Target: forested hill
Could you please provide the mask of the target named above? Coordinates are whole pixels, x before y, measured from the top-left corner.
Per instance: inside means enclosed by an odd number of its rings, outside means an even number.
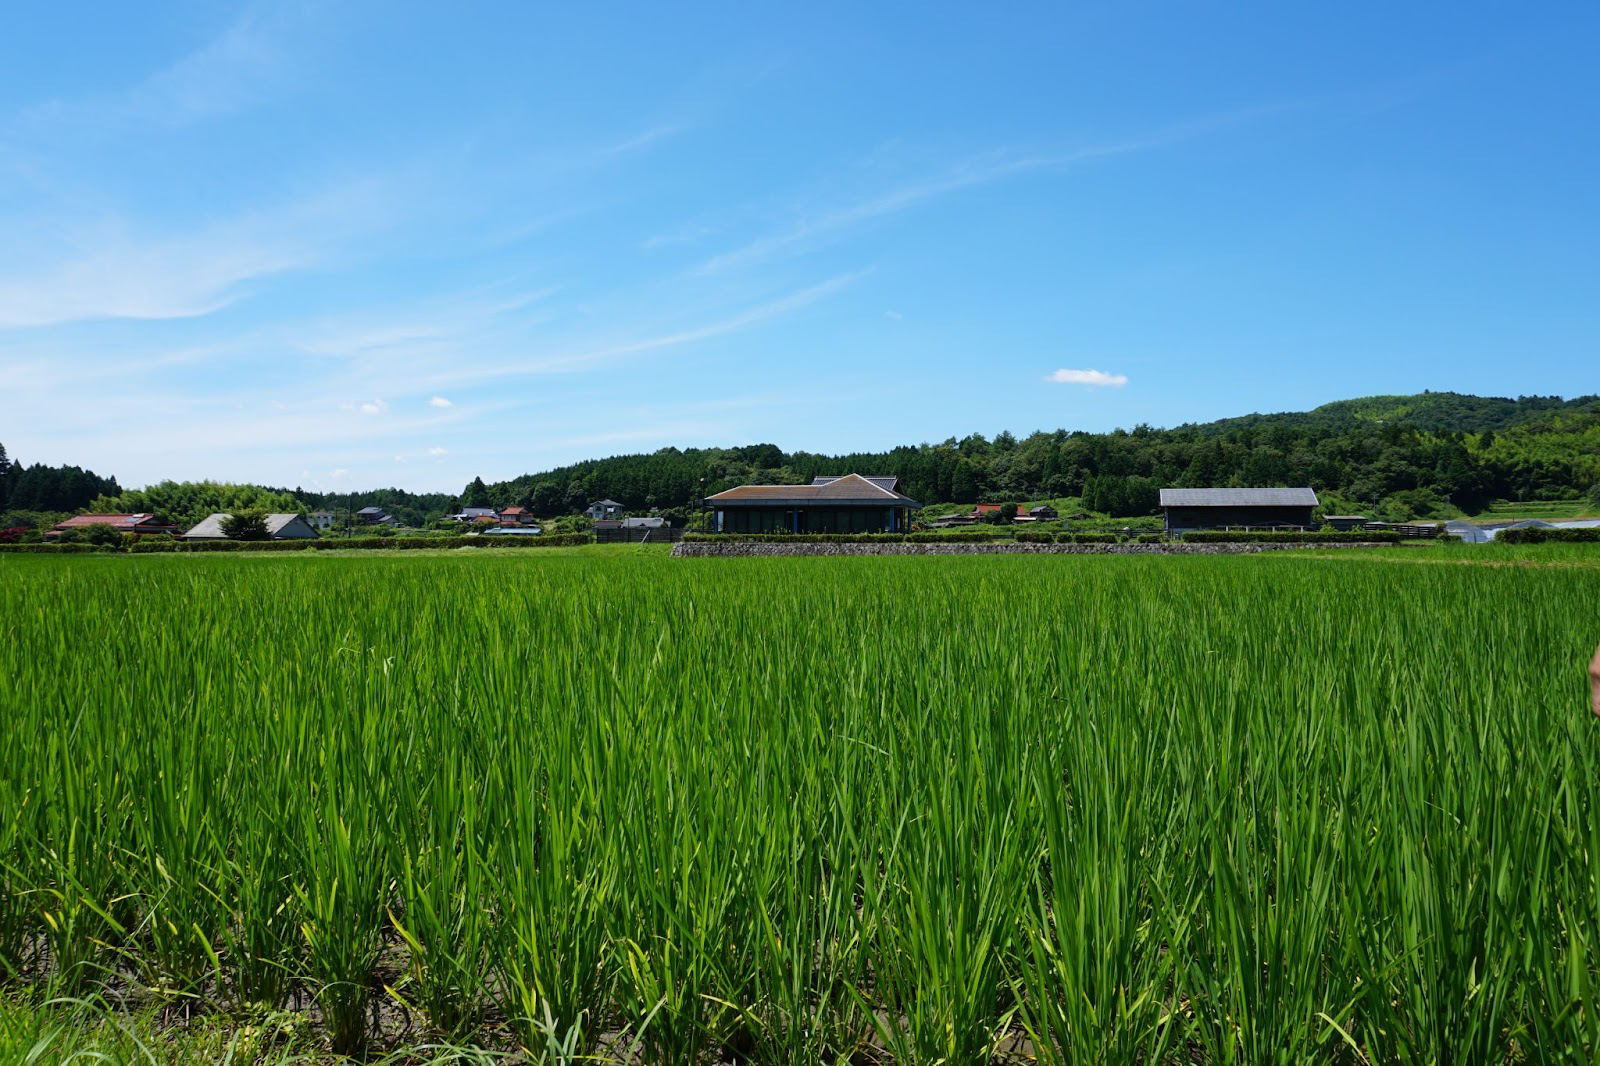
[[[1395,519],[1479,513],[1491,500],[1592,499],[1600,512],[1600,396],[1499,398],[1428,392],[1339,401],[1305,412],[1252,415],[1166,429],[1143,426],[1106,433],[1044,430],[1019,438],[1005,431],[991,439],[979,434],[876,452],[836,455],[783,451],[773,444],[701,449],[666,448],[653,453],[590,460],[490,485],[476,479],[458,496],[387,489],[329,495],[293,489],[169,482],[118,495],[115,482],[72,467],[4,467],[0,449],[0,490],[10,489],[10,510],[164,510],[185,518],[240,506],[341,510],[378,505],[410,525],[421,525],[458,507],[520,504],[545,518],[578,513],[592,501],[610,497],[636,512],[659,509],[687,515],[704,495],[744,483],[799,483],[820,474],[879,473],[899,475],[902,490],[922,503],[1027,502],[1046,499],[1077,500],[1083,509],[1121,517],[1150,513],[1161,487],[1312,485],[1329,507]]]
[[[1432,391],[1410,396],[1379,396],[1331,402],[1307,412],[1289,412],[1265,415],[1255,414],[1180,427],[1215,436],[1248,425],[1278,425],[1322,428],[1341,431],[1394,423],[1429,432],[1450,431],[1473,434],[1502,430],[1539,420],[1553,414],[1579,412],[1593,408],[1599,396],[1591,395],[1568,400],[1560,397],[1525,396],[1514,399]]]
[[[872,453],[833,455],[782,451],[771,443],[719,449],[675,449],[588,461],[496,484],[468,486],[463,502],[501,505],[518,502],[542,515],[574,511],[591,501],[609,496],[632,509],[688,507],[704,494],[749,482],[790,483],[849,472],[899,474],[903,492],[922,502],[1015,502],[1051,498],[1080,498],[1085,509],[1121,516],[1149,513],[1160,487],[1312,485],[1331,503],[1397,518],[1479,511],[1492,499],[1577,498],[1595,491],[1600,506],[1600,396],[1491,398],[1432,392],[1341,401],[1307,412],[1250,416],[1160,430],[1146,426],[1095,434],[1068,430],[1040,431],[1020,439],[1006,431],[991,439],[978,435]]]

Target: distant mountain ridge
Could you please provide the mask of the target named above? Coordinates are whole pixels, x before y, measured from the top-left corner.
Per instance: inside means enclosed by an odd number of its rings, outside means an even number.
[[[1557,396],[1486,397],[1450,392],[1425,392],[1413,395],[1384,395],[1333,401],[1308,411],[1238,416],[1190,426],[1198,431],[1214,433],[1244,426],[1265,424],[1318,425],[1347,428],[1363,425],[1397,424],[1431,432],[1449,431],[1476,434],[1488,431],[1497,432],[1559,414],[1575,414],[1600,410],[1600,395],[1589,395],[1568,399]]]

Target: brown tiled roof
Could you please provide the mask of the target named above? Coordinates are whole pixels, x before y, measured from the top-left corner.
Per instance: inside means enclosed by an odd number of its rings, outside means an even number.
[[[786,503],[892,505],[920,507],[916,502],[899,493],[888,490],[859,475],[851,474],[821,484],[797,485],[747,485],[733,488],[706,498],[707,504],[782,504]]]
[[[151,526],[159,528],[175,528],[156,520],[154,515],[146,513],[138,514],[85,514],[71,517],[52,528],[62,530],[73,528],[80,528],[91,525],[103,524],[127,530],[131,530],[141,526]]]
[[[858,475],[881,488],[891,491],[897,491],[898,483],[898,476],[891,476]],[[816,485],[827,484],[841,479],[839,475],[820,475],[813,478],[811,484]]]

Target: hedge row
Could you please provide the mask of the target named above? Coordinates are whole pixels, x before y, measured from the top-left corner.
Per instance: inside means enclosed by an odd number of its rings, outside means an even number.
[[[336,539],[264,541],[251,542],[222,540],[188,542],[169,540],[143,539],[127,546],[126,551],[132,554],[218,552],[271,552],[321,550],[392,550],[458,548],[528,548],[584,545],[592,542],[588,534],[551,534],[538,536],[486,537],[372,537],[341,540]],[[0,552],[15,552],[54,554],[116,551],[113,547],[76,543],[61,544],[41,543],[37,544],[0,544]]]
[[[1327,543],[1398,543],[1403,539],[1397,531],[1264,532],[1194,531],[1182,534],[1181,539],[1187,543],[1281,543],[1304,544]]]
[[[1571,543],[1600,543],[1600,528],[1558,528],[1525,527],[1503,530],[1497,534],[1494,542],[1512,544]]]
[[[249,542],[235,541],[205,541],[171,544],[135,545],[129,551],[177,551],[181,552],[234,551],[354,550],[390,550],[477,548],[524,548],[585,545],[592,542],[589,534],[551,534],[536,536],[513,536],[373,537],[342,539],[296,540]]]

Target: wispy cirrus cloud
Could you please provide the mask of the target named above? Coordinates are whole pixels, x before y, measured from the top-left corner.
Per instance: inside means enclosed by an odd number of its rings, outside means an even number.
[[[99,318],[170,319],[203,316],[225,307],[239,296],[244,283],[308,264],[311,250],[283,241],[198,235],[145,243],[112,236],[83,255],[51,264],[26,277],[0,278],[0,328],[36,327]]]
[[[353,239],[390,223],[386,178],[374,177],[331,186],[276,206],[243,211],[233,217],[185,229],[163,231],[114,216],[87,221],[65,220],[49,231],[49,239],[29,240],[27,234],[0,237],[0,329],[48,326],[98,319],[160,320],[202,317],[223,309],[245,295],[251,282],[328,261]]]
[[[1094,369],[1065,369],[1058,369],[1043,379],[1053,383],[1082,385],[1096,387],[1122,387],[1128,384],[1129,379],[1126,375],[1109,373]]]
[[[694,343],[736,333],[818,302],[854,283],[868,272],[858,271],[840,275],[698,326],[656,334],[636,339],[583,347],[573,351],[519,362],[479,367],[468,366],[443,372],[430,380],[431,384],[477,382],[509,377],[582,371],[625,357]]]
[[[940,175],[909,183],[878,196],[821,213],[800,221],[787,229],[758,238],[740,247],[708,259],[697,268],[697,273],[704,275],[750,265],[796,251],[867,222],[903,211],[929,200],[961,190],[986,184],[1047,165],[1051,160],[1035,157],[963,161]]]
[[[1060,171],[1099,160],[1157,149],[1303,105],[1289,102],[1206,116],[1104,143],[1066,150],[1036,150],[1013,148],[983,153],[959,160],[938,173],[915,179],[880,194],[803,218],[786,229],[758,237],[744,245],[705,260],[697,269],[698,274],[709,274],[752,265],[784,255],[796,254],[869,222],[891,216],[936,199],[1033,172]]]
[[[76,99],[53,99],[28,107],[16,118],[19,128],[37,130],[65,127],[126,133],[130,126],[177,127],[242,110],[294,85],[299,56],[305,52],[305,25],[316,14],[313,5],[253,5],[209,40],[121,91]]]

